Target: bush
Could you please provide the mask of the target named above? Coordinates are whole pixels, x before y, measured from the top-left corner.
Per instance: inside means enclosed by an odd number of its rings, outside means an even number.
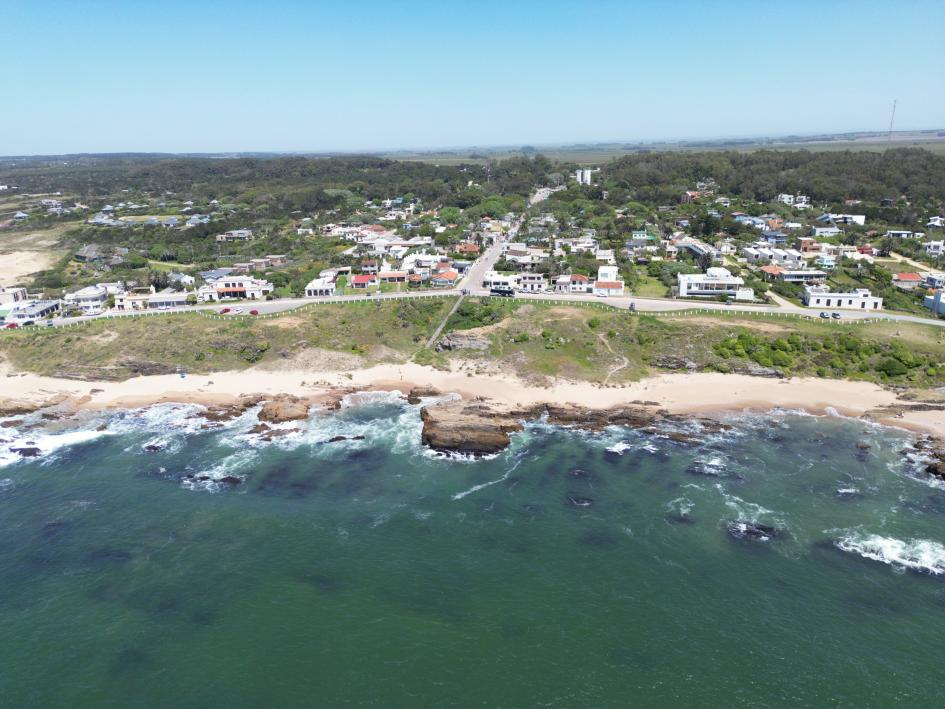
[[[592,329],[597,329],[601,324],[600,318],[596,317],[591,317],[587,322],[588,327]]]

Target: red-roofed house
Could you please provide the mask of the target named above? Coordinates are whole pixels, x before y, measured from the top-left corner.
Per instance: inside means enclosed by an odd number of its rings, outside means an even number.
[[[377,286],[378,284],[377,276],[374,274],[361,274],[352,276],[351,283],[352,287],[356,289],[366,289],[370,287]]]
[[[767,264],[769,265],[762,266],[759,270],[765,274],[766,279],[775,279],[779,276],[785,271],[779,267],[771,264]]]
[[[378,274],[378,278],[381,283],[402,283],[407,281],[407,271],[391,271],[389,272],[382,272]]]
[[[453,287],[459,278],[459,274],[453,270],[448,270],[446,271],[437,273],[431,277],[430,282],[433,287]]]
[[[911,290],[922,284],[922,275],[915,273],[906,272],[893,274],[892,280],[894,285],[899,288],[905,290]]]
[[[457,253],[467,255],[478,255],[480,251],[480,247],[478,245],[471,243],[459,243],[455,249]]]

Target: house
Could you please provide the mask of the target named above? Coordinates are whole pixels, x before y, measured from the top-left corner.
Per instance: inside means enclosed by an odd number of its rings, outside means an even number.
[[[482,287],[489,289],[497,288],[506,289],[513,289],[517,286],[518,280],[517,275],[513,275],[502,274],[494,270],[492,271],[487,271],[483,279]]]
[[[893,238],[906,239],[924,236],[923,234],[907,230],[888,230],[884,235],[885,238]]]
[[[81,310],[83,314],[88,315],[98,314],[103,311],[105,303],[109,296],[106,288],[100,285],[93,285],[82,288],[79,290],[65,295],[63,299],[63,305],[68,308]]]
[[[816,257],[814,264],[820,268],[827,270],[834,270],[838,264],[835,256],[827,254],[821,254]]]
[[[378,273],[379,269],[379,262],[375,259],[363,259],[360,263],[360,269],[362,273],[367,274],[374,274]]]
[[[945,273],[925,273],[923,281],[923,286],[927,288],[932,288],[936,289],[945,288]]]
[[[282,266],[287,263],[287,256],[283,254],[271,254],[264,257],[270,262],[270,266],[275,267]]]
[[[195,286],[196,280],[193,276],[175,272],[168,272],[168,278],[169,282],[179,284],[186,287]]]
[[[945,290],[939,289],[932,294],[926,296],[923,300],[923,305],[937,315],[945,315]]]
[[[789,206],[793,206],[795,198],[792,194],[783,193],[776,196],[776,201],[785,204]]]
[[[93,262],[104,258],[104,254],[101,249],[96,243],[82,246],[74,255],[74,260],[82,262]]]
[[[861,226],[865,225],[866,215],[841,214],[831,213],[825,213],[817,217],[817,221],[821,223],[835,225],[842,224],[846,225],[851,224],[856,224]]]
[[[27,292],[26,288],[20,287],[8,287],[0,286],[0,305],[5,305],[18,303],[27,300]]]
[[[457,245],[455,248],[456,253],[463,255],[477,256],[480,252],[480,248],[477,244],[465,242]]]
[[[336,291],[335,279],[330,277],[318,277],[309,282],[305,288],[305,297],[334,296]]]
[[[920,274],[912,272],[904,272],[900,273],[895,273],[892,277],[893,285],[903,290],[912,290],[921,285],[923,279]]]
[[[379,283],[406,283],[408,274],[406,271],[382,271],[377,274]]]
[[[935,257],[941,257],[945,252],[945,240],[940,240],[938,241],[930,241],[923,244],[923,246],[927,255]]]
[[[941,228],[945,227],[945,217],[941,216],[932,216],[926,224],[926,228]]]
[[[236,229],[234,230],[230,230],[216,236],[215,239],[218,242],[224,242],[245,241],[252,240],[254,236],[252,229]]]
[[[603,265],[598,268],[598,274],[597,279],[593,286],[593,291],[595,295],[611,296],[618,296],[623,295],[625,288],[624,282],[619,276],[619,270],[617,266],[611,265]]]
[[[555,291],[562,293],[592,293],[594,283],[586,276],[579,274],[560,275],[555,281]]]
[[[526,292],[531,292],[536,293],[545,291],[548,285],[544,275],[536,273],[522,273],[519,277],[519,290]]]
[[[776,280],[787,283],[800,284],[821,284],[825,282],[827,274],[821,270],[807,269],[791,270],[768,264],[760,269],[763,273],[766,280]]]
[[[33,321],[47,318],[60,309],[60,300],[28,300],[17,303],[7,314],[6,319],[8,321],[18,322]]]
[[[459,274],[454,270],[446,270],[431,275],[430,280],[430,284],[432,287],[445,288],[453,287],[459,279]]]
[[[710,267],[705,273],[689,274],[677,274],[679,297],[717,297],[723,295],[733,297],[738,300],[754,300],[754,293],[752,289],[743,287],[744,281],[741,277],[733,276],[729,270],[721,267]]]
[[[823,308],[869,310],[881,310],[883,299],[872,295],[868,289],[856,289],[852,292],[831,292],[827,285],[809,285],[805,287],[802,299],[806,306],[814,308]]]
[[[820,250],[820,245],[816,240],[811,237],[798,237],[795,241],[795,249],[803,254],[818,253]]]
[[[783,232],[776,230],[765,230],[762,235],[764,239],[767,243],[780,246],[787,244],[787,236]]]
[[[121,311],[145,310],[154,309],[183,307],[188,305],[188,299],[194,293],[183,291],[176,291],[168,288],[157,293],[153,286],[148,288],[138,288],[128,292],[123,292],[115,295],[115,309]]]
[[[686,204],[692,203],[698,200],[701,195],[700,191],[687,191],[682,194],[680,199],[681,203]]]
[[[203,302],[211,302],[235,298],[254,300],[261,299],[273,292],[274,288],[272,283],[246,276],[236,276],[228,275],[198,288],[197,297]]]
[[[722,261],[722,254],[718,249],[701,240],[690,237],[685,237],[676,241],[675,245],[680,249],[684,249],[689,251],[697,258],[707,255],[714,261]]]
[[[379,283],[376,274],[359,274],[351,277],[351,286],[356,289],[366,289],[372,287],[376,287]]]
[[[811,228],[811,235],[814,237],[830,237],[837,236],[843,232],[837,226],[815,226]]]

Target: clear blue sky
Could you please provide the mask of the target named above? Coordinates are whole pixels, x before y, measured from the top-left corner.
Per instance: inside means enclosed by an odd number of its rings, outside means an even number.
[[[53,2],[7,2],[2,12],[0,154],[137,151],[232,151],[357,150],[774,135],[887,129],[892,100],[897,97],[896,129],[945,128],[945,2],[920,0],[787,2],[747,1],[612,2],[608,0],[466,2],[380,1],[99,1]]]

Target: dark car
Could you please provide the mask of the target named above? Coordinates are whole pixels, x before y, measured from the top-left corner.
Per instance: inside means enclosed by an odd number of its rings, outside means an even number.
[[[819,317],[823,319],[829,319],[830,316],[825,312],[820,312]]]
[[[831,317],[834,319],[839,319],[842,317],[841,316],[839,312],[835,312],[831,314]]]
[[[250,316],[251,315],[255,315],[254,316],[259,314],[259,311],[255,309],[253,309],[249,311]]]
[[[230,308],[226,307],[224,308],[223,308],[218,312],[221,314],[226,314],[230,312]]]

